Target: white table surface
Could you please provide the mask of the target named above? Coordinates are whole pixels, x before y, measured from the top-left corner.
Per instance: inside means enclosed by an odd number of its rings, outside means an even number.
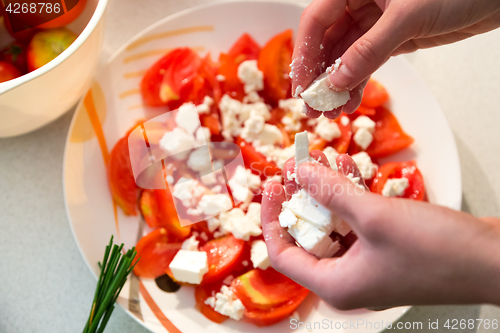
[[[73,111],[38,131],[19,137],[0,140],[0,333],[81,332],[89,312],[96,281],[84,262],[73,239],[64,207],[62,185],[62,167],[64,144]],[[499,216],[500,176],[498,172],[500,145],[500,49],[500,29],[453,45],[418,52],[406,56],[428,84],[440,103],[449,121],[457,142],[462,169],[464,209],[478,216]],[[106,18],[106,31],[103,53],[103,60],[139,31],[165,16],[209,0],[110,0]],[[413,308],[400,320],[404,322],[455,319],[500,319],[500,309],[495,306],[419,306]],[[148,332],[117,306],[106,330],[107,333]],[[493,330],[476,330],[460,330],[460,332],[493,332]],[[425,329],[417,331],[409,329],[405,332],[437,332]]]

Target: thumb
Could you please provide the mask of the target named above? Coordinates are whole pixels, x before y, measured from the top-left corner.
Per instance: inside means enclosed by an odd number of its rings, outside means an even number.
[[[339,90],[352,90],[367,78],[389,59],[393,52],[401,45],[408,40],[411,33],[410,28],[414,25],[403,18],[389,7],[375,24],[362,36],[351,45],[341,57],[341,64],[338,70],[331,73],[328,78],[334,89]]]

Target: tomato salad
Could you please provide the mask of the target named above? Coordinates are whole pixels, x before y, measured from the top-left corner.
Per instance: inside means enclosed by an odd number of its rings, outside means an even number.
[[[260,205],[262,189],[268,180],[283,181],[282,170],[285,162],[294,156],[294,136],[296,132],[308,131],[310,150],[321,149],[332,163],[338,154],[347,153],[354,158],[370,190],[383,195],[422,200],[426,197],[423,178],[414,161],[378,165],[377,159],[389,156],[408,147],[414,141],[403,129],[386,105],[390,95],[380,83],[370,80],[365,90],[361,106],[352,115],[342,114],[336,121],[325,118],[309,119],[302,113],[303,101],[291,98],[289,73],[293,46],[291,29],[272,37],[262,48],[249,34],[243,34],[226,53],[222,53],[216,62],[209,55],[201,56],[189,48],[177,48],[167,54],[151,66],[144,75],[140,88],[145,105],[172,111],[189,102],[197,107],[201,124],[212,142],[230,141],[240,146],[245,166],[245,172],[251,192],[242,203],[217,217],[182,227],[173,202],[181,199],[176,196],[176,188],[159,190],[141,189],[134,183],[127,144],[129,132],[116,144],[111,153],[109,168],[110,187],[115,202],[128,215],[142,214],[151,231],[137,243],[138,256],[142,258],[133,272],[141,278],[156,278],[166,275],[175,280],[171,267],[172,261],[181,250],[205,252],[208,264],[200,282],[194,286],[197,309],[210,320],[221,323],[229,318],[245,320],[259,326],[272,325],[293,314],[309,291],[270,267],[260,225]],[[185,158],[171,169],[179,177],[196,179]],[[332,233],[331,237],[337,240],[343,245],[337,256],[350,247],[357,238],[352,232],[344,236]],[[252,228],[238,229],[238,223],[253,223]]]

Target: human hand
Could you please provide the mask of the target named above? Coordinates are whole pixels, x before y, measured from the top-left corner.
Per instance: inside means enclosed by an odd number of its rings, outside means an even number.
[[[453,1],[435,0],[314,0],[304,11],[301,18],[293,55],[292,70],[292,92],[296,92],[298,86],[305,88],[320,74],[338,58],[342,58],[342,64],[338,70],[328,76],[334,90],[350,90],[351,98],[346,105],[333,111],[323,113],[326,117],[334,119],[339,116],[341,111],[348,113],[354,112],[360,104],[363,90],[370,75],[392,56],[417,50],[455,42],[500,27],[500,2],[488,0],[457,0]],[[320,116],[320,112],[307,107],[306,112],[308,116],[316,118]]]
[[[343,309],[389,307],[412,304],[440,304],[487,303],[500,304],[498,277],[500,273],[500,258],[496,255],[500,250],[500,220],[495,218],[479,219],[465,213],[427,203],[395,198],[388,198],[365,191],[356,191],[355,185],[340,174],[359,173],[352,159],[346,155],[338,155],[337,160],[339,174],[326,166],[309,163],[301,164],[297,170],[297,182],[320,203],[338,215],[352,227],[358,239],[342,257],[320,260],[295,245],[294,239],[279,225],[278,218],[282,203],[287,196],[280,183],[274,182],[267,183],[262,202],[262,227],[270,259],[273,267],[312,291],[336,308]],[[295,189],[293,184],[286,183],[288,196]],[[311,152],[312,157],[325,156],[318,152]],[[332,189],[320,191],[316,189]]]

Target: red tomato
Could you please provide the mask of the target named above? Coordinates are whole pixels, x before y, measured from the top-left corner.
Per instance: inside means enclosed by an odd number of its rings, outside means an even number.
[[[5,12],[3,15],[4,19],[3,21],[5,25],[7,32],[17,41],[19,41],[28,42],[38,30],[38,29],[34,28],[28,29],[33,26],[32,25],[26,24],[26,29],[21,31],[15,32],[13,32],[10,22]]]
[[[183,240],[188,236],[191,230],[191,225],[189,225],[182,227],[169,189],[156,189],[154,190],[144,190],[141,197],[140,204],[140,208],[145,220],[150,227],[155,228],[161,227],[166,229],[171,236],[178,240]]]
[[[27,73],[27,55],[26,45],[18,42],[14,42],[9,45],[2,51],[3,55],[3,60],[7,62],[16,67],[19,71],[23,73]]]
[[[258,326],[267,326],[272,325],[279,322],[284,319],[292,315],[292,314],[302,302],[308,294],[308,290],[307,292],[301,293],[296,297],[277,307],[275,307],[265,310],[254,309],[250,310],[246,309],[244,315],[245,320],[254,324]]]
[[[389,110],[383,107],[377,107],[375,116],[369,116],[376,123],[375,130],[373,134],[374,139],[365,151],[373,158],[381,158],[389,156],[406,148],[414,142],[413,138],[403,131],[397,120]],[[349,154],[351,155],[361,151],[354,142],[352,142],[349,149]],[[351,120],[355,119],[352,114]]]
[[[136,246],[137,256],[140,259],[134,269],[134,273],[138,276],[148,278],[156,278],[165,274],[168,267],[182,245],[182,243],[170,243],[167,230],[162,228],[153,231],[140,239]]]
[[[292,32],[291,28],[273,37],[262,49],[259,55],[258,64],[259,69],[264,73],[264,82],[265,86],[264,93],[266,97],[266,100],[274,105],[276,105],[280,99],[291,98],[291,81],[289,77],[291,59],[293,50]]]
[[[221,323],[228,319],[228,317],[217,312],[209,305],[205,304],[205,300],[210,297],[215,293],[219,292],[222,284],[219,282],[214,284],[206,285],[197,285],[195,289],[195,294],[196,306],[205,317],[212,321],[217,323]]]
[[[374,179],[370,189],[373,192],[381,194],[387,179],[392,178],[400,178],[404,177],[408,179],[409,185],[402,197],[419,201],[423,201],[425,197],[425,188],[423,178],[414,161],[407,162],[399,162],[387,163],[379,168],[376,178]]]
[[[363,92],[362,101],[361,103],[364,107],[371,108],[379,107],[389,99],[389,96],[385,88],[378,82],[372,79],[370,79],[367,84]]]
[[[260,51],[260,47],[251,36],[247,33],[243,33],[234,44],[233,44],[228,53],[229,56],[233,57],[244,56],[245,60],[253,60],[257,59]]]
[[[247,310],[266,310],[280,306],[302,294],[304,298],[308,294],[308,290],[272,268],[265,269],[267,270],[254,269],[234,279],[231,285],[236,295],[242,302]]]
[[[372,116],[376,114],[376,109],[371,107],[363,106],[365,105],[360,105],[356,111],[355,111],[357,114],[358,115]]]
[[[21,74],[17,68],[11,65],[11,64],[4,61],[0,61],[0,83],[8,81],[16,78],[20,76],[21,76]]]
[[[229,94],[233,98],[241,101],[245,95],[243,85],[237,75],[237,70],[240,64],[244,61],[257,59],[260,51],[260,47],[248,34],[244,33],[233,45],[227,54],[222,53],[219,57],[219,65],[218,74],[224,76],[224,79],[221,83],[222,92]]]
[[[240,147],[242,155],[246,168],[250,169],[262,175],[269,176],[275,175],[280,173],[281,169],[272,161],[268,161],[266,157],[260,153],[256,151],[252,144],[245,141],[239,137],[236,140],[236,142]]]
[[[40,31],[35,34],[28,45],[27,60],[29,71],[33,71],[41,67],[54,59],[71,45],[76,40],[77,36],[72,32],[64,28]]]
[[[114,200],[117,205],[122,208],[126,215],[137,215],[136,209],[137,199],[137,193],[138,187],[136,184],[133,174],[130,158],[128,144],[128,134],[119,140],[111,151],[108,166],[108,174],[111,192]]]
[[[208,242],[203,246],[199,250],[207,252],[209,270],[203,277],[202,284],[209,284],[223,279],[231,273],[236,266],[241,260],[242,253],[245,245],[245,241],[238,239],[231,235],[221,238],[215,239]]]
[[[213,96],[215,91],[219,91],[218,84],[215,79],[215,71],[208,57],[202,60],[197,53],[189,48],[177,48],[163,57],[148,69],[141,82],[141,91],[143,99],[146,105],[151,106],[167,106],[171,109],[175,109],[186,102],[193,102],[199,105],[203,100],[204,96],[208,95]]]
[[[341,117],[334,120],[337,124],[341,132],[341,136],[339,138],[333,139],[330,143],[320,137],[318,137],[310,143],[309,150],[323,150],[326,146],[330,146],[336,149],[339,154],[347,153],[348,149],[350,145],[352,135],[351,122],[345,125],[340,121]],[[343,113],[342,116],[346,116]],[[313,131],[311,128],[311,132]]]
[[[77,18],[78,18],[83,11],[86,5],[87,0],[78,0],[75,6],[70,9],[63,15],[59,16],[59,17],[41,25],[37,26],[37,28],[44,29],[49,29],[62,27],[67,25],[72,22]]]

